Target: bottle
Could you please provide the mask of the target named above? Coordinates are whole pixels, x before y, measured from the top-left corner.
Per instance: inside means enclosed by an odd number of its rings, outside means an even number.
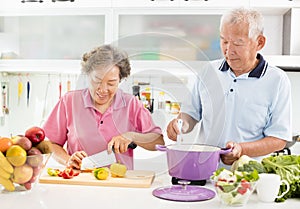
[[[171,101],[167,100],[169,101],[165,101],[165,111],[168,113],[172,112],[171,111]]]
[[[165,94],[162,90],[160,93],[159,91],[158,102],[158,109],[165,109],[165,95],[164,97]]]
[[[137,97],[137,99],[141,100],[140,93],[140,86],[136,85],[135,85],[133,86],[132,87],[133,95]]]
[[[178,114],[180,111],[180,104],[177,102],[172,102],[171,105],[171,113],[174,114]]]

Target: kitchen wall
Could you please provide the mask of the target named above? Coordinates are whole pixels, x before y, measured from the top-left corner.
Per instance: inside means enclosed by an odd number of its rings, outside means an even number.
[[[67,93],[68,80],[72,90],[76,88],[76,83],[79,75],[73,74],[68,75],[62,74],[51,74],[47,75],[43,74],[15,75],[4,75],[2,74],[0,78],[2,84],[8,84],[8,114],[4,113],[0,118],[0,135],[5,136],[23,134],[26,129],[34,125],[41,126],[49,113],[58,100],[60,92],[59,86],[61,83],[61,94]],[[192,80],[193,74],[177,75],[179,76],[161,71],[156,71],[156,73],[145,71],[142,72],[134,73],[133,72],[131,77],[119,85],[126,92],[132,93],[132,86],[136,80],[143,82],[149,82],[149,85],[140,86],[142,91],[149,88],[154,98],[154,113],[152,114],[155,121],[165,131],[168,122],[176,116],[175,114],[166,113],[165,110],[157,110],[157,98],[160,91],[166,92],[165,99],[178,102],[182,102],[182,98],[184,98],[187,92],[187,89],[190,88],[188,80]],[[300,131],[300,109],[298,108],[300,105],[300,94],[298,93],[300,90],[300,72],[288,72],[292,87],[293,117],[293,129],[295,133]],[[23,91],[19,98],[18,96],[18,82],[23,82]],[[30,84],[29,102],[27,105],[27,80]],[[141,157],[145,155],[139,150],[136,154]],[[192,138],[196,135],[192,133],[188,138]],[[172,143],[168,139],[166,143]],[[300,154],[300,149],[298,151]]]
[[[13,17],[4,20],[0,18],[0,51],[15,51],[21,55],[23,51],[30,52],[37,40],[44,43],[45,49],[41,50],[47,52],[43,54],[36,50],[33,56],[29,53],[22,54],[26,59],[45,58],[57,59],[57,49],[48,51],[52,41],[56,43],[56,47],[60,43],[64,43],[64,35],[70,40],[70,34],[79,34],[79,38],[74,41],[75,44],[86,42],[85,46],[94,46],[107,40],[110,40],[113,36],[120,37],[126,36],[131,33],[137,34],[159,28],[160,33],[164,32],[182,34],[181,26],[186,26],[186,24],[182,24],[176,29],[178,21],[171,21],[176,18],[184,22],[185,21],[192,25],[190,28],[195,28],[192,24],[194,21],[198,24],[203,17],[195,14],[189,15],[179,13],[182,15],[166,15],[159,12],[154,15],[142,15],[138,12],[135,16],[126,12],[120,15],[119,21],[117,26],[112,26],[111,22],[107,23],[103,15],[88,16],[81,18],[72,17],[70,20],[63,22],[58,18],[54,20],[52,17],[44,18],[44,23],[40,16],[36,17],[17,18]],[[0,73],[1,88],[4,84],[8,89],[7,100],[8,112],[0,113],[0,136],[4,136],[22,134],[28,128],[34,125],[42,125],[47,116],[58,100],[60,92],[59,88],[60,82],[62,87],[61,94],[64,94],[67,90],[67,82],[70,81],[71,85],[71,89],[75,89],[80,66],[76,66],[73,73],[67,74],[65,70],[60,74],[56,72],[47,74],[43,68],[39,73]],[[166,100],[181,102],[185,95],[193,77],[190,71],[176,69],[167,61],[163,61],[163,66],[156,66],[153,68],[144,63],[140,65],[133,64],[133,69],[132,76],[122,83],[120,87],[131,94],[132,86],[138,82],[150,84],[141,85],[141,91],[150,88],[154,101],[154,109],[156,110],[157,106],[157,98],[160,91],[165,91]],[[271,12],[265,15],[265,33],[268,38],[266,46],[261,53],[271,55],[278,55],[282,54],[283,36],[283,19],[282,15],[278,15]],[[300,87],[300,71],[298,72],[287,72],[292,84],[293,106],[293,130],[300,133],[300,97],[299,93]],[[173,115],[160,110],[154,112],[153,117],[155,121],[165,131],[167,123],[177,115]],[[81,53],[89,49],[77,45],[76,49],[68,52],[77,51],[76,56],[72,54],[67,58],[74,57],[78,60]],[[108,37],[104,29],[106,27],[111,28],[118,27],[119,33]],[[136,151],[137,159],[148,156],[148,152],[138,149]],[[30,23],[22,27],[13,30],[15,25],[13,21],[25,22]],[[20,43],[30,43],[22,51],[17,44],[20,36]],[[30,84],[29,102],[27,106],[27,98],[26,85],[28,80]],[[23,82],[23,92],[18,97],[18,83]],[[173,48],[178,40],[175,40],[171,45],[169,53],[178,53]],[[188,39],[188,41],[193,41],[199,38],[197,31],[189,31],[196,33],[191,36],[193,40]],[[55,29],[58,24],[69,30],[60,31]],[[34,21],[35,30],[26,30]],[[3,100],[3,94],[7,89],[2,88],[1,93],[0,101]],[[140,43],[143,47],[146,43],[142,38]],[[214,51],[213,58],[221,56]],[[137,39],[133,38],[131,43],[136,44]],[[151,152],[151,156],[161,155],[160,154]],[[218,24],[218,16],[216,21],[208,24]],[[188,137],[192,139],[195,133],[191,133]],[[195,54],[185,54],[189,58]],[[166,26],[173,22],[172,28]],[[53,54],[54,57],[49,57],[48,52]],[[197,29],[199,30],[209,29],[205,27]],[[40,30],[44,25],[43,31],[40,35]],[[45,24],[51,22],[47,28]],[[165,21],[159,21],[161,17]],[[142,57],[145,61],[148,57]],[[172,143],[168,139],[166,143]],[[66,66],[59,66],[63,69]],[[205,23],[208,18],[204,18]],[[76,25],[76,28],[70,27]],[[300,148],[297,149],[300,154]],[[30,32],[34,32],[34,36]],[[161,55],[158,59],[162,59]]]

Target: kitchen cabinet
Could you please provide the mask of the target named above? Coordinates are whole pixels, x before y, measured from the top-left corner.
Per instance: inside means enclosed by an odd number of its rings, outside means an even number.
[[[28,2],[22,3],[21,0],[0,0],[1,10],[7,9],[12,10],[21,10],[34,9],[53,8],[57,9],[62,8],[74,8],[83,7],[81,8],[87,7],[91,7],[89,8],[96,7],[111,7],[111,0],[74,0],[73,2],[67,1],[60,1],[52,2],[52,0],[43,0],[43,2]]]
[[[299,38],[300,34],[299,24],[300,16],[300,8],[293,8],[286,13],[283,20],[284,22],[283,27],[284,25],[284,31],[286,31],[283,35],[283,54],[288,55],[300,55],[300,42]]]
[[[181,0],[131,0],[127,1],[121,0],[112,0],[112,7],[118,8],[119,7],[128,7],[132,8],[137,7],[169,7],[178,7],[179,5],[179,1]]]
[[[2,53],[2,58],[27,59],[80,59],[83,52],[87,51],[91,48],[99,44],[104,43],[105,33],[104,35],[105,21],[105,15],[82,14],[80,15],[45,15],[35,14],[37,15],[23,16],[12,16],[0,17],[2,20],[2,27],[0,26],[1,33],[0,34],[0,50]]]
[[[143,11],[138,12],[129,10],[118,10],[118,27],[114,30],[119,32],[115,33],[118,44],[128,52],[133,60],[171,60],[175,61],[181,60],[185,61],[190,60],[205,60],[219,58],[221,57],[219,42],[218,28],[220,15],[211,15],[209,14],[201,15],[197,12],[191,10],[188,15],[176,10],[167,13]]]
[[[216,7],[220,8],[224,8],[241,7],[248,7],[249,5],[249,1],[247,0],[232,0],[228,1],[220,0],[180,0],[180,1],[179,5],[182,7],[193,7],[210,8],[215,9]]]
[[[227,1],[217,0],[153,0],[130,0],[126,1],[120,0],[104,0],[100,1],[92,0],[68,2],[58,2],[46,1],[39,3],[0,0],[1,6],[5,1],[5,6],[0,8],[0,51],[3,55],[2,58],[11,58],[35,60],[79,60],[82,54],[91,48],[104,43],[114,43],[125,49],[129,53],[131,60],[160,61],[199,61],[218,58],[222,57],[220,50],[218,33],[220,16],[227,9],[238,6],[253,7],[262,11],[265,17],[265,31],[267,38],[267,43],[262,53],[269,56],[280,56],[284,54],[298,56],[298,52],[296,39],[289,40],[285,34],[287,30],[292,32],[288,34],[298,34],[296,23],[297,15],[292,15],[290,19],[288,13],[298,13],[297,8],[293,8],[298,1],[279,0],[271,3],[267,0],[258,1],[254,0],[231,0]],[[1,59],[0,64],[0,71],[5,71],[4,66],[11,66],[16,63]],[[73,66],[73,62],[64,62],[65,69],[70,69],[69,65]],[[42,65],[40,71],[47,69]],[[38,63],[42,64],[46,62],[40,61]],[[153,7],[156,9],[148,9]]]

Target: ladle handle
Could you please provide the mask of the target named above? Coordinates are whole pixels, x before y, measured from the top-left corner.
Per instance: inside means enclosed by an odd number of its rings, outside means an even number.
[[[161,151],[167,151],[167,146],[163,145],[156,144],[155,146],[156,150]]]

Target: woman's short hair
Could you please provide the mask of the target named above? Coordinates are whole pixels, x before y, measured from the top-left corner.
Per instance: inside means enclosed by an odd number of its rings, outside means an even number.
[[[110,45],[103,45],[94,49],[89,52],[83,54],[81,63],[82,67],[82,73],[89,75],[87,74],[89,74],[98,67],[100,66],[104,68],[115,66],[119,67],[120,71],[119,78],[120,76],[120,80],[129,76],[130,74],[131,68],[127,53],[126,52],[121,50],[114,46]]]

